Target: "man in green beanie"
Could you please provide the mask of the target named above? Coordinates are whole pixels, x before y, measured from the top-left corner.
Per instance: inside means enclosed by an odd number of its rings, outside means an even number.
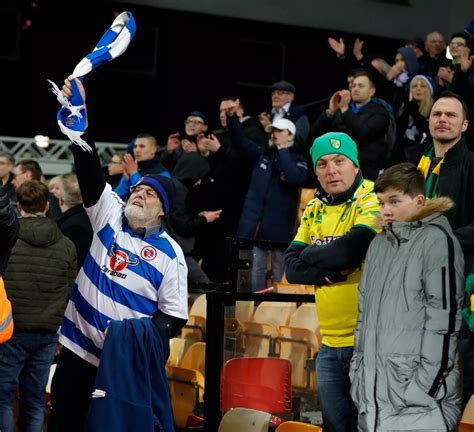
[[[375,225],[380,206],[373,190],[373,182],[364,179],[359,166],[357,146],[348,134],[337,132],[329,132],[317,138],[310,150],[316,175],[320,184],[314,199],[309,202],[304,213],[296,236],[285,254],[287,280],[291,283],[316,285],[316,303],[321,334],[323,338],[321,348],[316,361],[316,374],[325,431],[349,432],[357,430],[357,413],[351,399],[350,392],[349,366],[353,351],[355,329],[357,317],[357,290],[364,258],[370,243],[376,233]]]

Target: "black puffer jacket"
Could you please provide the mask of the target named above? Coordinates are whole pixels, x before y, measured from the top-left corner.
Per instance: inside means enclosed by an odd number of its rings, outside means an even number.
[[[44,332],[56,332],[62,320],[66,306],[67,299],[76,275],[76,252],[74,244],[62,234],[54,221],[45,217],[20,217],[20,231],[18,240],[12,251],[5,277],[8,295],[12,303],[15,326],[15,331]]]
[[[12,249],[18,237],[19,229],[19,224],[18,219],[13,207],[10,204],[10,199],[7,192],[0,182],[0,261],[0,277],[4,274],[7,263]]]
[[[386,155],[385,136],[389,127],[389,114],[386,108],[375,100],[371,100],[357,110],[352,107],[345,112],[337,111],[334,116],[329,116],[324,111],[312,126],[312,136],[317,137],[327,132],[345,132],[356,142],[359,154],[358,157],[364,178],[371,180],[375,180],[378,176],[379,172],[385,166]]]

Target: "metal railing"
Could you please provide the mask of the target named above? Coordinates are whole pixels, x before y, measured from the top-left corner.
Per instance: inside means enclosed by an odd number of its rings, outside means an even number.
[[[73,168],[73,156],[70,148],[71,144],[69,140],[50,139],[48,148],[37,147],[34,138],[28,137],[18,137],[0,136],[0,151],[8,152],[14,156],[16,161],[24,159],[33,159],[39,163],[45,176],[51,176],[63,174],[71,172]],[[97,150],[102,163],[104,164],[108,163],[114,153],[118,151],[126,150],[128,143],[96,142]]]

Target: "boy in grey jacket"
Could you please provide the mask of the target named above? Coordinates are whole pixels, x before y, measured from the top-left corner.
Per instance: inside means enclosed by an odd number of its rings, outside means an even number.
[[[368,250],[365,267],[359,286],[359,311],[355,337],[354,355],[351,364],[351,395],[358,409],[358,427],[360,431],[404,431],[409,430],[454,431],[460,416],[461,399],[458,342],[461,319],[460,309],[463,297],[463,276],[464,260],[460,245],[443,213],[453,206],[449,198],[437,198],[427,201],[424,195],[425,187],[423,175],[414,165],[404,163],[389,168],[375,181],[375,191],[380,202],[383,232],[375,237]]]

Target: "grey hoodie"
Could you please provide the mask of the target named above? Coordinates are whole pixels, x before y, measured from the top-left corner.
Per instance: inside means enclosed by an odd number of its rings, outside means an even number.
[[[428,202],[411,222],[397,222],[384,227],[384,231],[375,237],[368,250],[365,267],[359,286],[359,312],[355,335],[354,355],[351,364],[351,394],[359,412],[358,426],[360,431],[450,431],[455,429],[460,416],[461,400],[458,343],[461,320],[460,309],[463,297],[463,274],[464,262],[461,248],[446,218],[441,214],[453,206],[448,198],[438,198]]]

